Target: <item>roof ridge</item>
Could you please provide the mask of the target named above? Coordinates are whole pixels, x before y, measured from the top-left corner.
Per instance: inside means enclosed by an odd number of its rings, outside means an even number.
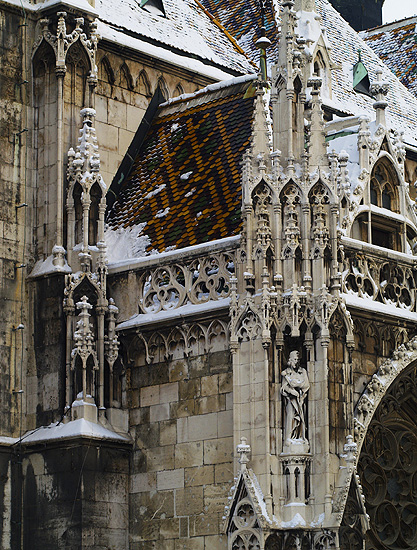
[[[362,38],[366,38],[374,35],[401,27],[406,26],[405,22],[407,22],[406,24],[413,24],[411,23],[417,24],[417,14],[395,21],[388,23],[383,24],[372,28],[361,31],[358,33]]]

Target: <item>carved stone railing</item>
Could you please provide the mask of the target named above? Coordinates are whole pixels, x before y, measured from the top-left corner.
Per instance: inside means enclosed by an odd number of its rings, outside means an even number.
[[[142,313],[156,313],[162,310],[174,309],[187,304],[199,304],[228,297],[230,293],[229,281],[235,272],[234,252],[220,252],[193,259],[185,258],[183,263],[168,264],[148,269],[142,274],[139,285],[139,306]]]
[[[417,258],[403,254],[386,252],[365,245],[360,247],[346,243],[344,249],[344,254],[342,280],[342,292],[361,298],[378,302],[387,305],[412,311],[416,311],[416,293],[417,285],[416,264]]]

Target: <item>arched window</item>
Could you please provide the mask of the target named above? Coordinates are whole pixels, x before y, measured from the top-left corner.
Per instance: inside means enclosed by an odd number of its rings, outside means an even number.
[[[390,162],[385,159],[381,159],[375,166],[372,172],[370,186],[371,203],[379,207],[395,211],[398,211],[398,200],[397,196],[398,178],[393,167]]]
[[[399,180],[394,167],[385,156],[376,163],[371,175],[369,192],[370,210],[359,215],[353,224],[351,236],[356,239],[362,240],[373,244],[380,247],[400,251],[406,251],[407,247],[407,237],[405,225],[400,223],[396,217],[388,212],[399,212],[399,196],[398,192]]]

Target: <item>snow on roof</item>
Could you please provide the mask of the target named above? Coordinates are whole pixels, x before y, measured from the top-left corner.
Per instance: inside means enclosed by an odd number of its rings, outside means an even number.
[[[164,0],[165,17],[151,13],[139,7],[139,3],[135,0],[96,0],[96,9],[102,22],[106,23],[106,27],[100,26],[99,30],[103,33],[103,37],[109,38],[110,31],[116,31],[141,40],[141,44],[136,44],[140,50],[147,47],[146,42],[150,45],[159,45],[184,58],[184,66],[188,56],[203,63],[214,64],[217,69],[221,69],[228,73],[243,74],[254,71],[254,67],[250,62],[238,49],[234,43],[221,28],[215,24],[200,6],[193,0]],[[127,40],[122,40],[119,33],[118,40],[124,44]]]
[[[362,37],[365,41],[375,52],[410,91],[417,96],[417,49],[416,45],[417,39],[417,15],[403,20],[388,24],[360,33]]]
[[[206,314],[212,312],[217,312],[221,309],[229,308],[230,302],[230,298],[225,298],[218,300],[213,300],[200,304],[188,304],[174,309],[174,308],[156,313],[140,314],[136,314],[129,319],[118,324],[116,330],[120,331],[142,326],[144,325],[148,326],[153,323],[167,322],[196,315]]]
[[[186,56],[176,53],[165,47],[162,44],[158,45],[144,41],[142,38],[132,36],[126,33],[122,30],[117,30],[106,23],[98,21],[98,32],[103,39],[121,46],[125,46],[148,55],[153,58],[162,60],[173,65],[187,69],[191,71],[215,80],[222,80],[230,77],[230,73],[225,69],[208,64],[202,60],[196,59],[191,56]]]
[[[361,50],[362,60],[368,71],[371,82],[376,81],[377,70],[382,69],[382,80],[388,82],[390,87],[388,95],[387,122],[395,129],[404,131],[406,143],[416,145],[416,122],[417,100],[401,83],[388,67],[348,23],[340,15],[327,0],[316,0],[317,13],[322,17],[322,25],[325,30],[325,39],[331,50],[332,59],[338,67],[332,71],[332,98],[323,97],[323,101],[326,106],[346,114],[367,115],[374,119],[373,99],[353,91],[353,78],[352,69],[358,59],[358,50]],[[240,46],[256,58],[253,36],[256,28],[259,28],[259,10],[257,0],[240,0],[236,2],[226,2],[219,0],[203,0],[204,5],[214,13],[229,32],[235,35]],[[279,14],[281,7],[281,0],[275,0],[273,16],[267,20],[271,28],[267,35],[273,43],[267,51],[268,58],[271,63],[277,56],[279,36]],[[306,30],[306,17],[302,16],[300,22],[301,29]],[[412,61],[409,73],[416,73],[415,68],[416,62]],[[316,26],[313,17],[310,17],[311,31]],[[245,42],[246,36],[253,37]],[[415,46],[413,55],[417,56]]]
[[[110,440],[122,442],[130,442],[128,438],[112,431],[99,424],[94,423],[82,418],[65,423],[52,423],[51,425],[42,427],[28,432],[22,437],[22,444],[33,444],[49,440],[70,439],[81,437],[85,437],[102,440]]]
[[[317,9],[322,18],[323,25],[331,50],[332,59],[340,68],[332,71],[332,78],[333,104],[342,111],[357,115],[368,115],[371,119],[375,119],[375,112],[373,108],[374,99],[355,92],[352,85],[353,78],[352,71],[354,65],[358,59],[358,50],[361,50],[362,60],[369,73],[370,82],[377,81],[376,72],[382,69],[382,80],[389,83],[387,115],[387,124],[395,129],[404,131],[406,143],[416,144],[416,125],[417,99],[405,87],[374,52],[326,0],[316,0]],[[326,98],[323,103],[327,103]]]
[[[259,49],[254,45],[260,36],[260,31],[262,24],[258,0],[237,0],[228,2],[223,0],[201,0],[201,2],[210,13],[218,19],[227,31],[233,35],[239,45],[248,55],[256,65],[259,65]],[[271,45],[268,49],[268,60],[270,62],[278,56],[277,23],[277,10],[280,10],[278,5],[266,10],[266,36],[271,41]]]
[[[239,246],[240,242],[240,235],[214,240],[207,243],[203,243],[196,245],[175,250],[166,251],[157,255],[153,254],[148,255],[140,254],[129,257],[124,249],[121,255],[124,255],[124,259],[117,261],[109,261],[108,270],[110,275],[126,271],[131,271],[139,269],[144,269],[150,266],[163,265],[177,261],[182,261],[184,257],[195,257],[223,250],[228,250]],[[122,232],[126,233],[130,231],[123,228]]]

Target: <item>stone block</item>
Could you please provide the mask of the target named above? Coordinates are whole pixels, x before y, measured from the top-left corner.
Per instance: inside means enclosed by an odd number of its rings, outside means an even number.
[[[152,405],[150,408],[150,421],[151,423],[156,422],[167,420],[169,420],[170,416],[170,410],[169,403],[163,403],[165,404],[156,405]]]
[[[105,97],[100,96],[96,94],[95,99],[96,121],[102,122],[106,124],[107,124],[107,117],[108,111],[107,98]]]
[[[197,467],[185,468],[185,487],[192,486],[200,486],[209,485],[214,483],[214,465],[206,465]]]
[[[160,537],[164,539],[173,539],[178,538],[180,526],[180,518],[165,518],[160,520]]]
[[[178,382],[173,382],[175,383],[161,384],[159,388],[159,401],[162,405],[162,403],[167,403],[174,402],[178,401]]]
[[[190,467],[195,466],[199,466],[203,464],[203,442],[198,442],[180,443],[175,446],[175,467],[178,468]]]
[[[164,446],[165,445],[174,445],[177,441],[177,424],[176,420],[171,420],[167,421],[160,422],[159,428],[160,427],[159,431],[160,435],[160,445]]]
[[[203,397],[195,400],[195,413],[198,415],[211,413],[220,411],[225,409],[225,395],[211,395],[213,396]]]
[[[178,443],[187,442],[188,440],[188,418],[179,418],[177,421],[177,441]]]
[[[140,405],[141,407],[159,404],[159,385],[155,386],[151,386],[140,388]]]
[[[218,375],[219,389],[219,393],[228,393],[232,391],[233,389],[233,376],[232,372],[228,372],[226,373],[222,373]]]
[[[127,105],[127,130],[132,132],[136,132],[138,128],[143,117],[144,112],[143,109],[131,105]]]
[[[202,514],[192,518],[191,533],[192,536],[196,536],[213,535],[219,533],[219,525],[218,514]]]
[[[122,154],[124,155],[127,151],[134,137],[134,133],[130,131],[124,130],[123,128],[119,128],[119,147],[118,151]]]
[[[137,493],[150,491],[156,489],[156,473],[152,473],[148,472],[149,473],[143,473],[135,474],[131,475],[130,480],[130,493]]]
[[[201,378],[201,396],[205,397],[208,396],[217,395],[219,391],[219,375],[213,375],[211,376],[206,376]]]
[[[225,502],[227,502],[228,491],[230,487],[226,484],[227,485],[211,485],[204,487],[204,510],[206,514],[224,513]]]
[[[182,488],[184,487],[184,468],[178,468],[180,469],[169,470],[157,472],[157,487],[158,491],[163,490]]]
[[[179,383],[179,399],[182,400],[193,399],[200,396],[200,378],[196,379],[190,379],[184,380]]]
[[[147,448],[158,447],[160,442],[159,435],[159,424],[157,423],[147,424],[143,423],[136,426],[135,429],[135,437],[136,443],[139,448]]]
[[[183,360],[178,360],[176,361],[171,361],[169,365],[169,378],[170,382],[178,381],[182,381],[188,377],[188,367]]]
[[[168,470],[172,470],[174,467],[174,445],[168,445],[170,446],[158,447],[145,450],[146,455],[147,459],[148,471]]]
[[[188,487],[183,489],[179,489],[175,491],[175,514],[178,516],[187,516],[199,514],[203,512],[203,486],[196,486],[194,487]]]
[[[170,411],[171,418],[177,418],[189,416],[195,414],[195,401],[192,399],[188,400],[182,401],[175,403],[170,403]]]
[[[213,439],[217,437],[217,413],[212,413],[203,415],[191,417],[188,418],[188,441],[193,441],[206,440]]]
[[[189,539],[181,539],[175,540],[175,547],[174,545],[175,550],[204,550],[204,537],[193,537]]]
[[[206,536],[205,539],[206,549],[215,550],[226,550],[227,548],[227,537],[224,533],[220,535],[216,535]]]
[[[217,439],[210,441],[204,441],[204,464],[216,464],[233,461],[233,437],[226,437],[228,438]]]
[[[188,516],[179,518],[180,519],[179,528],[179,537],[182,538],[189,538],[189,531],[190,533],[189,524],[189,519],[191,519]]]
[[[227,484],[231,484],[234,478],[233,463],[229,462],[230,463],[223,463],[214,465],[215,479],[215,483],[218,484],[223,483]]]
[[[233,410],[227,410],[225,411],[220,411],[217,416],[218,424],[218,436],[221,438],[225,437],[229,437],[233,435]]]
[[[100,145],[100,149],[106,149],[109,151],[117,151],[118,145],[118,128],[114,126],[110,126],[106,124],[96,121],[95,124],[98,142]],[[112,166],[106,166],[106,168],[111,170]]]
[[[109,99],[108,102],[108,121],[109,125],[115,126],[119,128],[126,128],[127,120],[127,108],[126,104],[120,101]]]

